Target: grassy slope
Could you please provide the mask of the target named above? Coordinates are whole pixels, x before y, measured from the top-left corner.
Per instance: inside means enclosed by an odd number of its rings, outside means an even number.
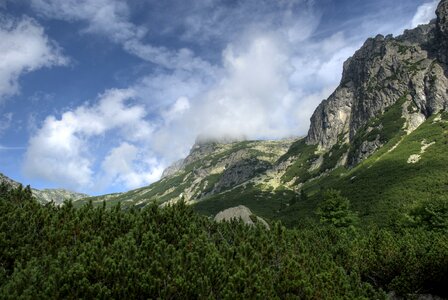
[[[335,170],[325,177],[306,183],[303,188],[310,196],[306,203],[299,203],[294,207],[295,217],[300,219],[310,215],[311,211],[315,209],[320,199],[320,191],[329,188],[334,188],[339,190],[351,200],[353,209],[357,211],[364,222],[382,225],[393,225],[402,214],[421,201],[442,197],[448,192],[448,143],[448,118],[446,114],[441,121],[435,122],[433,117],[429,119],[415,131],[409,135],[403,137],[399,145],[393,150],[388,152],[397,142],[394,138],[380,150],[352,170],[340,169]],[[436,142],[421,155],[421,160],[414,164],[408,163],[408,158],[413,154],[419,154],[424,140],[428,143]],[[292,218],[291,214],[283,216],[287,219]]]
[[[240,187],[229,192],[211,197],[195,205],[195,209],[199,212],[208,215],[214,214],[223,209],[241,204],[248,206],[257,214],[268,219],[279,219],[289,226],[297,225],[315,221],[314,212],[320,201],[320,192],[328,188],[334,188],[339,190],[351,200],[352,208],[357,211],[365,224],[374,223],[381,225],[393,225],[402,215],[419,202],[437,197],[443,197],[448,191],[448,126],[448,114],[444,114],[441,121],[435,121],[435,116],[429,119],[415,131],[409,135],[403,136],[401,130],[395,137],[390,136],[389,142],[372,156],[353,169],[338,168],[325,175],[307,182],[303,188],[309,196],[306,201],[300,200],[292,206],[286,207],[292,197],[299,197],[295,192],[289,190],[261,191],[260,186],[248,185],[245,189]],[[407,162],[410,155],[419,154],[424,140],[428,143],[436,142],[421,155],[421,160],[414,165]],[[389,152],[399,141],[397,148]],[[302,168],[297,172],[303,172]]]

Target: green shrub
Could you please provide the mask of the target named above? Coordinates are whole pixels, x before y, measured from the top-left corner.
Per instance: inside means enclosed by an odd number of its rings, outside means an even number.
[[[340,192],[335,190],[330,189],[324,192],[323,196],[323,200],[318,207],[317,212],[316,212],[320,219],[321,223],[331,225],[337,227],[348,227],[354,225],[356,221],[356,214],[350,210],[350,206],[349,199],[342,196]]]
[[[323,299],[386,299],[385,291],[407,297],[411,294],[426,293],[447,296],[445,287],[448,276],[448,237],[444,232],[428,230],[422,227],[393,230],[373,228],[346,230],[334,226],[306,227],[299,229],[287,229],[279,223],[273,223],[269,231],[263,225],[247,226],[238,221],[218,223],[196,213],[183,203],[161,209],[154,205],[139,209],[122,210],[119,206],[113,208],[95,207],[90,203],[78,209],[68,202],[58,208],[52,204],[40,205],[32,198],[30,189],[9,190],[0,184],[0,299],[85,298],[208,298],[232,299],[239,298]],[[324,202],[331,209],[321,208],[331,216],[337,211],[336,220],[349,220],[349,202],[336,191],[328,191]],[[351,223],[337,221],[336,225]]]

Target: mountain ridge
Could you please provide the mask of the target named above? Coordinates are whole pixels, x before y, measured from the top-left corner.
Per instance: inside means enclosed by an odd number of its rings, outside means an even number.
[[[40,190],[32,188],[31,190],[33,195],[39,202],[44,203],[53,202],[58,205],[62,204],[65,200],[69,200],[69,199],[74,201],[79,200],[83,198],[89,197],[89,195],[82,193],[75,192],[63,189],[46,189]],[[21,184],[15,181],[1,173],[0,174],[0,184],[4,183],[13,188],[18,188]]]

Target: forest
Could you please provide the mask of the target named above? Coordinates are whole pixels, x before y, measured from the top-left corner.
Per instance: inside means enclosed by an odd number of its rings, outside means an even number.
[[[95,207],[90,203],[76,209],[69,200],[59,207],[51,203],[42,205],[33,198],[29,187],[12,189],[5,185],[0,185],[0,299],[108,299],[112,298],[159,299],[239,299],[243,298],[280,299],[385,299],[393,294],[409,299],[422,293],[447,297],[448,259],[448,201],[427,201],[402,218],[400,226],[388,227],[360,226],[361,220],[350,208],[349,200],[333,189],[322,193],[323,201],[316,211],[318,223],[295,228],[286,228],[279,222],[270,222],[270,230],[261,225],[248,226],[238,221],[218,223],[193,211],[191,207],[181,203],[163,208],[151,204],[143,208]]]

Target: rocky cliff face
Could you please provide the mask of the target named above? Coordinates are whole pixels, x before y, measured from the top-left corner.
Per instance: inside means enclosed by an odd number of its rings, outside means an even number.
[[[413,130],[427,118],[436,113],[447,108],[448,104],[447,52],[448,38],[448,0],[443,0],[438,7],[436,20],[427,25],[420,26],[412,30],[408,30],[402,35],[396,38],[381,35],[367,40],[360,50],[345,62],[341,83],[332,95],[318,106],[311,119],[311,125],[307,138],[307,143],[311,145],[317,145],[319,150],[323,152],[329,151],[335,144],[352,144],[351,157],[347,160],[349,164],[356,164],[364,158],[369,156],[387,141],[381,137],[381,132],[387,125],[380,122],[375,127],[369,126],[369,121],[382,115],[392,106],[398,103],[402,108],[402,116],[405,120],[404,128],[409,132]],[[373,131],[378,131],[378,137],[370,137],[369,141],[354,143],[360,131]]]
[[[435,48],[438,49],[438,56],[440,60],[446,65],[448,64],[448,0],[442,0],[439,4],[436,13],[437,17],[437,21],[436,25],[437,27],[436,32],[437,36],[436,37],[438,42],[440,46]],[[444,72],[447,72],[446,68]]]

